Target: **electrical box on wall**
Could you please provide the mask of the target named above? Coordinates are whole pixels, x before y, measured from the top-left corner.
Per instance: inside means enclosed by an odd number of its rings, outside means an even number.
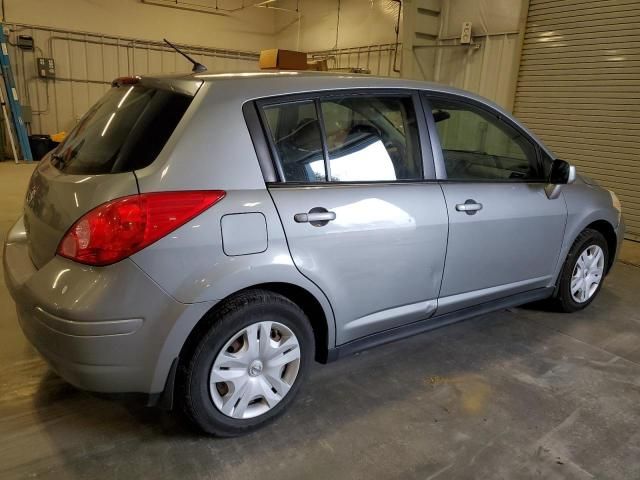
[[[42,78],[55,78],[55,64],[54,59],[50,58],[38,58],[37,61],[38,71],[38,75]]]
[[[33,37],[25,35],[18,35],[16,44],[20,49],[29,51],[33,51],[34,49],[34,42]]]
[[[472,27],[472,23],[470,22],[463,22],[462,25],[462,29],[461,33],[460,42],[462,44],[470,44],[472,39],[471,34]]]

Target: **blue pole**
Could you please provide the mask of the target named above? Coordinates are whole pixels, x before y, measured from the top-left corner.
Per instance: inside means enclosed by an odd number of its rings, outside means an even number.
[[[30,162],[33,158],[29,142],[28,134],[25,123],[23,119],[21,106],[19,102],[18,95],[11,67],[8,51],[7,40],[4,31],[4,24],[0,23],[0,64],[7,94],[7,98],[11,112],[14,126],[21,150],[23,159]]]

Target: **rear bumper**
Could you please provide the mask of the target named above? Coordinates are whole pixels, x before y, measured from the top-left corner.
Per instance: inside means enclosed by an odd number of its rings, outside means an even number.
[[[96,268],[78,264],[60,257],[54,257],[38,271],[30,260],[23,223],[19,220],[9,233],[4,249],[3,259],[6,284],[15,301],[19,323],[26,337],[61,377],[79,388],[97,392],[154,394],[162,392],[173,361],[180,351],[181,344],[171,344],[172,333],[177,329],[188,328],[200,318],[206,306],[182,304],[168,295],[129,259],[107,267]]]

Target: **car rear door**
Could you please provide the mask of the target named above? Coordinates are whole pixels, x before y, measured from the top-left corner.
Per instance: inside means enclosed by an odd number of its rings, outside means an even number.
[[[547,173],[540,157],[540,147],[521,128],[500,112],[477,102],[455,96],[434,96],[429,99],[430,122],[436,164],[447,204],[450,222],[448,246],[438,310],[440,314],[503,297],[551,285],[563,238],[567,215],[566,205],[563,196],[551,200],[545,193]]]
[[[429,317],[435,310],[442,277],[447,237],[447,212],[441,188],[436,182],[424,180],[435,177],[431,149],[424,134],[425,122],[418,94],[396,91],[358,91],[270,100],[258,105],[280,180],[267,185],[283,224],[292,257],[298,269],[325,292],[335,312],[337,344],[342,344],[361,337]]]

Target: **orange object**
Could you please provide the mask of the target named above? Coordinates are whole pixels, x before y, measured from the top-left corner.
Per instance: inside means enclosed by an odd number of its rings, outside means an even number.
[[[307,53],[302,52],[278,49],[269,49],[267,50],[262,50],[260,54],[259,65],[261,69],[302,70],[307,70]]]
[[[61,131],[63,132],[60,132],[53,134],[50,135],[51,140],[57,143],[62,143],[66,137],[67,133],[65,131]]]

